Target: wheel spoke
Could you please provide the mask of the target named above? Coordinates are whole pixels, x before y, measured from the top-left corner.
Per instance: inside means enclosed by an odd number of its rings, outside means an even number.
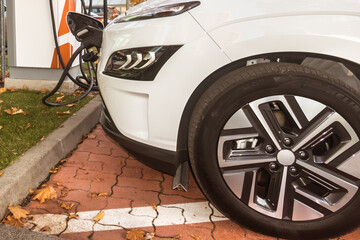
[[[288,110],[294,121],[297,122],[298,125],[300,129],[306,126],[309,122],[299,104],[294,96],[285,96],[286,101],[288,105],[285,104],[285,106]]]
[[[298,137],[292,148],[293,151],[296,151],[303,147],[308,143],[316,136],[321,133],[321,132],[326,130],[326,128],[336,121],[340,120],[341,116],[329,108],[326,108],[318,114],[309,124],[302,132]]]
[[[253,179],[251,192],[248,206],[262,213],[275,218],[282,219],[283,217],[285,204],[293,204],[285,201],[286,197],[285,198],[286,192],[289,192],[291,186],[289,186],[288,181],[288,167],[284,167],[282,172],[276,178],[272,179],[273,183],[273,186],[271,186],[269,192],[266,197],[266,199],[259,198],[256,194],[256,175],[254,175]]]
[[[309,199],[334,212],[338,210],[342,207],[354,196],[358,189],[358,182],[351,178],[350,178],[344,174],[340,174],[338,171],[334,171],[319,164],[312,164],[298,160],[297,164],[302,167],[302,171],[309,175],[311,180],[321,186],[324,186],[324,189],[328,189],[330,191],[325,194],[313,194],[297,184],[294,184],[297,193]]]
[[[239,129],[223,130],[219,138],[218,149],[218,160],[220,168],[226,170],[257,168],[265,163],[271,162],[276,160],[275,157],[268,156],[260,149],[256,148],[257,140],[258,135],[253,128],[246,128],[244,129]],[[249,149],[245,147],[246,148],[233,149],[233,142],[240,141],[244,141],[241,143],[252,145]]]

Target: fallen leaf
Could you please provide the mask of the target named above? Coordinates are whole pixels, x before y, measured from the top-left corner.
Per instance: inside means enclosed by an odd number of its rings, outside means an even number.
[[[91,193],[90,192],[89,197],[93,198],[97,196],[97,193]]]
[[[14,87],[12,87],[8,90],[11,92],[15,92],[16,91]]]
[[[61,97],[57,97],[55,102],[58,103],[63,102],[63,100],[62,99],[66,96],[59,96]]]
[[[29,213],[30,215],[30,212],[28,210],[22,209],[19,205],[11,206],[11,204],[8,208],[13,215],[14,218],[20,220],[22,219],[20,218],[26,218]]]
[[[58,170],[51,170],[47,172],[52,173],[53,173],[53,174],[58,172],[56,171]]]
[[[55,185],[58,186],[62,186],[62,183],[58,182],[56,182]]]
[[[0,125],[0,130],[4,127]]]
[[[49,231],[52,229],[48,226],[44,226],[44,227],[40,229],[40,232],[44,232]]]
[[[59,115],[66,114],[70,114],[72,113],[68,110],[69,111],[61,112],[55,112]]]
[[[157,206],[153,203],[151,205],[154,210],[157,210]]]
[[[127,231],[126,235],[126,239],[129,240],[144,240],[145,232],[138,229],[132,229],[129,231]]]
[[[68,158],[64,159],[63,159],[59,162],[63,163],[67,162]]]
[[[25,130],[31,127],[31,124],[29,123],[28,122],[25,128]]]
[[[67,217],[67,221],[74,218],[76,218],[80,217],[76,214],[71,214],[73,215],[70,215]]]
[[[173,239],[177,239],[181,240],[182,239],[182,235],[180,234],[179,234],[174,237],[173,238]]]
[[[31,187],[30,189],[29,187],[29,194],[33,194],[34,192]]]
[[[103,181],[103,179],[101,178],[96,177],[96,181],[101,182],[99,181]]]
[[[23,85],[23,90],[27,90],[28,89],[26,85]]]
[[[23,224],[21,220],[15,219],[15,218],[11,216],[7,216],[2,222],[2,223],[16,227],[18,227],[22,228],[23,226]]]
[[[21,109],[19,109],[15,107],[11,107],[11,110],[9,109],[4,110],[4,112],[5,112],[10,115],[23,114],[25,115],[28,114]]]
[[[191,234],[191,237],[196,240],[202,240],[200,236],[198,236]]]
[[[108,196],[110,194],[108,193],[99,193],[96,195],[100,197],[101,196]]]
[[[97,216],[93,218],[93,221],[98,222],[99,221],[104,217],[105,213],[104,211],[100,211],[97,215]]]
[[[60,201],[58,201],[58,205],[62,208],[66,210],[71,210],[72,208],[75,204],[73,203],[69,204],[71,205],[66,205],[66,204]]]
[[[0,88],[0,94],[1,94],[7,91],[7,89],[5,88]]]
[[[96,137],[96,135],[94,134],[88,134],[87,137],[89,139],[95,139]]]
[[[69,104],[65,106],[69,107],[72,107],[76,105],[77,104]]]
[[[39,140],[42,141],[45,139],[45,136],[44,136]]]
[[[40,91],[41,93],[45,93],[49,92],[49,90],[44,88],[45,89],[41,89]]]
[[[5,172],[0,172],[0,176],[3,176],[1,175]]]
[[[51,187],[47,187],[45,188],[39,189],[35,191],[35,197],[34,195],[33,200],[39,200],[41,205],[44,202],[49,199],[53,199],[57,198],[57,194],[55,190]]]
[[[0,100],[0,104],[3,103],[3,100]]]
[[[145,238],[144,236],[144,240],[152,240],[154,238],[155,234],[153,233],[146,233]]]

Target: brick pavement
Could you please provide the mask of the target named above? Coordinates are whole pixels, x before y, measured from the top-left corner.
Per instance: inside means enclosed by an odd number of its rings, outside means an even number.
[[[192,177],[190,175],[189,192],[184,192],[172,190],[172,177],[161,173],[146,166],[138,161],[106,135],[99,125],[89,137],[82,142],[69,158],[60,165],[57,173],[53,174],[47,184],[53,186],[56,190],[59,197],[41,204],[37,201],[31,201],[24,208],[30,211],[35,218],[24,226],[37,232],[46,225],[52,230],[46,232],[68,239],[105,239],[109,240],[124,239],[127,231],[132,228],[137,228],[150,233],[155,233],[154,239],[176,239],[180,234],[184,240],[189,239],[193,240],[196,235],[203,239],[278,239],[256,233],[235,224],[224,217],[210,204],[206,200]],[[341,240],[360,239],[360,229],[339,239]],[[104,218],[98,222],[91,220],[101,211],[105,212]],[[60,207],[61,203],[72,207],[68,210]],[[75,213],[79,216],[68,220],[67,217]]]

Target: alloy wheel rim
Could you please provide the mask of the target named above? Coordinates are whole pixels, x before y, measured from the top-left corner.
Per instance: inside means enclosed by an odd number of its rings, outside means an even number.
[[[356,170],[360,168],[360,143],[357,135],[349,123],[338,113],[328,106],[309,98],[291,95],[277,95],[256,100],[242,107],[227,121],[219,137],[217,153],[219,167],[225,181],[233,193],[243,202],[256,211],[273,218],[295,221],[307,221],[325,217],[340,210],[355,196],[359,187],[360,171]]]

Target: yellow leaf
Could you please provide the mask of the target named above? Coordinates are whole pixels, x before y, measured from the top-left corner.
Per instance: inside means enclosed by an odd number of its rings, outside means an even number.
[[[157,210],[157,206],[153,203],[151,205],[154,210]]]
[[[100,211],[97,215],[97,216],[93,218],[93,221],[97,222],[101,220],[101,218],[102,220],[105,214],[105,212],[104,211]]]
[[[29,194],[33,194],[34,192],[31,187],[30,189],[29,187]]]
[[[108,193],[99,193],[96,195],[100,197],[101,196],[108,196],[110,194]]]
[[[52,229],[48,226],[44,226],[44,227],[40,229],[40,232],[44,232],[49,231]]]
[[[71,114],[70,110],[63,112],[63,114]]]
[[[58,170],[51,170],[47,172],[52,173],[53,173],[53,174],[58,172],[56,171]]]
[[[13,215],[14,218],[20,220],[22,219],[20,218],[26,218],[29,213],[30,215],[30,212],[28,210],[22,209],[19,205],[11,206],[11,204],[8,208]]]
[[[101,182],[99,181],[103,181],[103,179],[96,177],[96,181]]]
[[[28,123],[25,128],[25,130],[31,127],[31,125],[32,124]]]
[[[144,236],[144,240],[152,240],[154,238],[155,234],[156,233],[146,233],[145,238]]]
[[[90,192],[89,197],[93,198],[97,196],[97,193],[91,193]]]
[[[0,125],[0,130],[4,127]]]
[[[28,89],[26,85],[23,85],[23,90],[27,90]]]
[[[51,187],[47,187],[45,188],[39,189],[35,191],[35,197],[34,195],[33,200],[39,200],[41,204],[45,202],[45,201],[49,199],[53,199],[57,198],[57,194],[55,190]]]
[[[67,220],[74,219],[72,218],[76,218],[80,217],[76,214],[71,214],[73,215],[69,215],[67,218]]]
[[[69,204],[71,205],[66,205],[66,204],[60,201],[58,201],[58,205],[62,208],[66,210],[71,210],[74,205],[74,203]]]
[[[56,182],[55,185],[58,186],[62,186],[62,183],[58,182]]]
[[[45,139],[45,136],[44,136],[39,140],[42,141]]]
[[[0,176],[2,176],[3,172],[0,172]]]
[[[63,102],[63,100],[62,99],[66,96],[60,96],[62,97],[57,97],[55,102],[58,103]]]
[[[2,223],[16,227],[18,227],[22,228],[23,226],[23,225],[22,221],[11,216],[7,216],[2,222]]]
[[[0,94],[1,94],[7,91],[7,89],[5,88],[0,88]]]
[[[94,134],[88,134],[87,137],[89,139],[95,139],[96,137],[96,135]]]
[[[191,234],[191,237],[196,240],[202,240],[200,236],[198,236]]]
[[[3,103],[3,100],[0,100],[0,104]]]
[[[65,106],[70,107],[72,107],[77,104],[69,104]]]
[[[129,240],[144,240],[145,232],[138,229],[133,229],[129,231],[127,231],[126,235],[126,239]]]
[[[4,109],[4,112],[10,115],[12,114],[12,111],[10,109],[6,109],[5,111]]]

